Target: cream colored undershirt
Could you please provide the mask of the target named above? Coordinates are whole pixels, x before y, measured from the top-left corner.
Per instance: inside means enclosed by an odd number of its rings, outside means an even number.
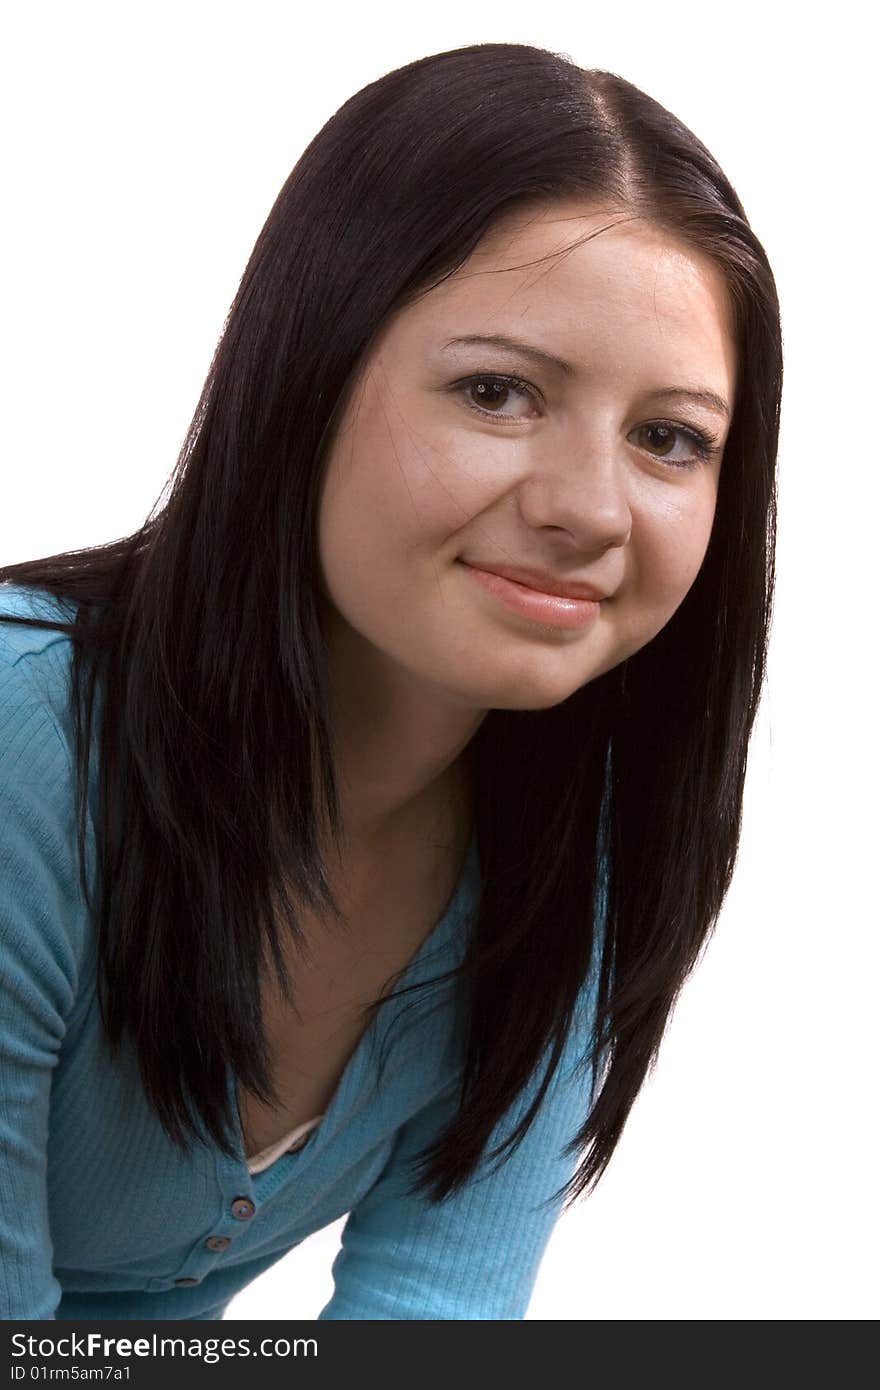
[[[276,1142],[246,1160],[247,1168],[251,1175],[260,1172],[267,1168],[279,1158],[282,1153],[297,1149],[305,1143],[308,1133],[324,1118],[322,1113],[299,1126]]]

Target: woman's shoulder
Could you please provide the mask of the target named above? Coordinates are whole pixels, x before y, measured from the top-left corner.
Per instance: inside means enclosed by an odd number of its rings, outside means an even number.
[[[7,616],[22,619],[65,622],[74,620],[76,605],[72,600],[59,598],[41,589],[7,582],[0,583],[0,618]],[[0,660],[4,669],[27,656],[40,656],[50,647],[58,643],[69,643],[70,639],[65,633],[39,626],[37,621],[23,623],[18,621],[14,623],[0,622]]]
[[[21,769],[21,760],[38,756],[45,742],[60,741],[72,757],[72,724],[69,700],[72,641],[66,633],[28,623],[1,621],[5,616],[48,621],[71,621],[76,614],[72,601],[58,599],[42,590],[6,583],[0,585],[0,727],[2,731],[2,749],[7,759],[11,754]]]

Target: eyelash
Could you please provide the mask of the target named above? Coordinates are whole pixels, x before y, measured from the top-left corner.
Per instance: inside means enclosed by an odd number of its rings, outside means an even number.
[[[658,420],[641,427],[659,426],[674,431],[690,440],[697,458],[689,462],[669,462],[661,455],[651,455],[674,469],[695,469],[702,463],[709,462],[715,450],[719,437],[697,427],[664,420]],[[529,382],[514,376],[491,374],[482,374],[469,377],[455,384],[451,390],[462,394],[477,383],[489,383],[508,387],[527,395],[533,402],[538,399],[538,392]],[[469,401],[464,402],[469,408],[485,417],[504,422],[506,417],[500,416]]]

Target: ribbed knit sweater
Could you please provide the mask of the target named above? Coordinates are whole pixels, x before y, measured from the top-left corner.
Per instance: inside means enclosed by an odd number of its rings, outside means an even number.
[[[193,1144],[188,1158],[170,1142],[146,1098],[133,1052],[127,1044],[113,1061],[104,1043],[97,1004],[95,931],[80,888],[76,842],[73,721],[68,703],[71,643],[63,633],[0,623],[0,1316],[6,1319],[220,1319],[233,1296],[310,1234],[348,1214],[333,1270],[334,1292],[319,1319],[522,1319],[561,1201],[550,1200],[573,1173],[576,1159],[564,1153],[589,1109],[590,1073],[578,1065],[594,1022],[594,976],[585,988],[564,1056],[526,1138],[505,1162],[484,1160],[466,1188],[439,1205],[405,1191],[413,1175],[406,1161],[426,1146],[456,1112],[463,1055],[463,1022],[453,981],[385,1003],[367,1027],[320,1122],[297,1151],[283,1154],[260,1173],[249,1173],[239,1131],[237,1154],[229,1159],[213,1143]],[[461,960],[480,895],[480,862],[475,835],[453,898],[399,985],[435,976]],[[0,584],[0,613],[72,616],[44,593]],[[517,1125],[543,1076],[543,1066],[491,1135],[489,1150]],[[87,851],[90,881],[95,851],[97,746],[90,771]],[[392,1029],[394,1042],[379,1086],[377,1061],[381,1040]],[[229,1070],[230,1115],[237,1116],[235,1075]],[[295,1287],[289,1313],[298,1317]]]

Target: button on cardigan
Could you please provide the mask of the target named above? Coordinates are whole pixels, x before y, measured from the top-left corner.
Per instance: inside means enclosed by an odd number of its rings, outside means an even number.
[[[580,1063],[593,1023],[595,971],[587,985],[561,1062],[524,1141],[502,1165],[485,1160],[466,1187],[438,1206],[406,1191],[413,1175],[407,1161],[433,1140],[457,1111],[464,1029],[453,981],[389,1001],[375,1015],[349,1061],[332,1100],[305,1144],[250,1172],[240,1136],[232,1158],[208,1141],[184,1155],[167,1138],[143,1091],[135,1056],[126,1044],[112,1061],[103,1041],[97,1004],[95,931],[80,888],[76,841],[73,722],[68,702],[71,642],[63,633],[0,623],[0,1316],[6,1319],[220,1319],[231,1298],[310,1234],[347,1215],[333,1270],[334,1292],[318,1320],[522,1319],[561,1201],[554,1196],[574,1172],[576,1158],[564,1152],[589,1111],[590,1074]],[[479,900],[481,864],[474,835],[454,896],[399,983],[426,980],[460,963]],[[0,613],[72,617],[74,608],[33,589],[0,583]],[[489,1149],[515,1128],[543,1075],[543,1065],[490,1137]],[[97,740],[94,727],[86,847],[90,881],[95,857]],[[378,1044],[391,1033],[388,1064],[378,1085]],[[295,1263],[290,1266],[290,1317],[298,1317]],[[228,1070],[227,1092],[236,1117],[236,1077]]]

